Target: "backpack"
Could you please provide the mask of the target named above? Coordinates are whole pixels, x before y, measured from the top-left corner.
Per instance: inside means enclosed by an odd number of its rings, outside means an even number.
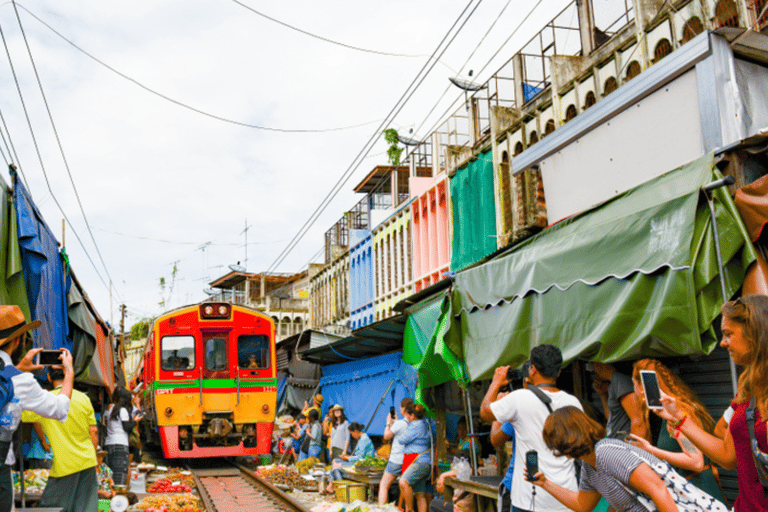
[[[0,358],[0,411],[9,402],[14,395],[14,388],[12,380],[13,377],[21,374],[21,371],[11,365],[6,366],[5,362]]]

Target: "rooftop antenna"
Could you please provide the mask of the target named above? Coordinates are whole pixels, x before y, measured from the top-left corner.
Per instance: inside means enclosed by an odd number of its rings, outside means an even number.
[[[248,254],[248,250],[247,233],[250,227],[247,223],[247,217],[245,220],[245,229],[240,233],[245,235],[245,253],[244,266],[247,270]]]

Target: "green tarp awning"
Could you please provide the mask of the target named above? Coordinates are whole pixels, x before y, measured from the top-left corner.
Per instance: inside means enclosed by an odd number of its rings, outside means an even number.
[[[718,314],[721,300],[709,209],[699,187],[719,177],[710,155],[701,159],[632,189],[601,205],[566,220],[521,243],[499,257],[480,266],[456,274],[450,319],[445,338],[446,346],[464,362],[471,381],[490,378],[496,365],[523,363],[532,347],[545,342],[560,346],[567,361],[580,356],[608,362],[645,356],[691,355],[708,353],[716,342],[710,334],[702,337]],[[725,188],[714,193],[728,295],[739,289],[747,266],[756,258],[748,236]]]
[[[31,319],[23,273],[21,254],[18,238],[17,216],[14,204],[10,197],[10,191],[8,185],[0,177],[0,213],[1,217],[0,222],[0,267],[2,271],[0,278],[0,304],[7,305],[19,305],[27,320]]]
[[[451,270],[459,271],[487,256],[497,250],[493,162],[491,151],[489,150],[458,170],[450,180],[450,188],[452,211],[453,234]]]
[[[466,370],[460,359],[445,345],[444,336],[450,325],[450,302],[448,297],[444,292],[410,308],[403,339],[403,361],[411,365],[417,370],[418,382],[415,399],[418,403],[424,404],[423,395],[423,390],[453,380],[463,385],[468,382]]]

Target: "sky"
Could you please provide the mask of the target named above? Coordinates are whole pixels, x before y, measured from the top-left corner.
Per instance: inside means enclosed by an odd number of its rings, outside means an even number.
[[[238,262],[250,272],[267,271],[348,169],[353,173],[276,272],[300,272],[311,262],[322,262],[323,233],[361,199],[352,188],[377,165],[388,165],[381,128],[394,128],[411,138],[424,139],[441,120],[464,105],[459,89],[446,90],[449,76],[485,81],[545,24],[571,2],[564,0],[387,1],[267,2],[252,0],[210,0],[106,2],[102,0],[57,1],[23,0],[16,3],[28,50],[12,2],[0,3],[0,23],[19,84],[14,79],[5,48],[0,53],[0,109],[22,174],[48,225],[61,242],[63,210],[71,225],[65,228],[65,246],[75,273],[103,318],[119,322],[119,304],[127,305],[126,326],[174,307],[203,301],[208,284]],[[467,20],[438,62],[395,118],[381,126],[446,34],[457,19]],[[32,64],[36,67],[61,145],[57,142]],[[364,159],[357,159],[372,137],[376,141]],[[509,37],[534,6],[526,25]],[[29,116],[29,123],[22,107],[19,88]],[[11,183],[5,166],[0,175]],[[244,229],[247,224],[247,265]]]

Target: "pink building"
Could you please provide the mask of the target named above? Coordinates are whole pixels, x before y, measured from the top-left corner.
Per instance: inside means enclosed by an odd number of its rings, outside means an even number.
[[[449,214],[450,189],[447,177],[443,177],[422,194],[412,203],[413,247],[414,291],[419,291],[445,278],[445,274],[449,269],[451,258],[451,244]]]

